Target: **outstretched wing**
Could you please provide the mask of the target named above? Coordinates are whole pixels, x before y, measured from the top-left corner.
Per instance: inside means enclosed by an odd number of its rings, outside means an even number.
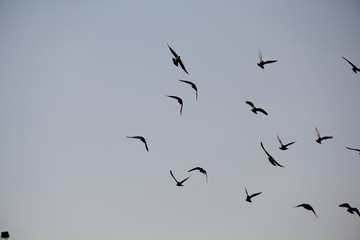
[[[188,74],[189,74],[186,69],[181,59],[179,57],[179,63],[182,69]]]
[[[251,101],[247,101],[245,102],[253,108],[255,107],[253,103]]]
[[[171,170],[170,169],[170,173],[173,179],[178,183],[178,182],[174,176]]]
[[[353,208],[351,209],[359,215],[360,218],[360,213],[358,209],[357,208]]]
[[[259,62],[262,62],[262,55],[260,49],[259,50]]]
[[[360,152],[360,149],[350,148],[351,147],[346,147],[347,149],[356,151]]]
[[[263,192],[257,192],[259,193],[255,193],[250,196],[250,198],[252,198],[262,193]]]
[[[279,135],[277,135],[277,138],[280,144],[283,145],[279,137]]]
[[[316,128],[318,127],[315,127],[316,133],[319,138],[320,138],[320,133],[318,129]]]
[[[344,204],[340,204],[339,207],[351,208],[351,206],[347,203],[342,203]]]
[[[266,115],[268,115],[268,114],[265,110],[261,108],[257,108],[257,112],[258,111]]]
[[[285,147],[289,146],[295,143],[296,141],[292,142],[291,142],[285,145]]]
[[[178,57],[177,53],[168,45],[170,44],[167,44],[170,50],[176,59]]]
[[[200,167],[196,167],[191,169],[187,172],[190,172],[196,170],[200,171]]]
[[[190,178],[190,176],[186,178],[180,182],[181,184],[185,182],[186,180]]]
[[[342,57],[343,59],[349,63],[352,67],[357,67],[355,65],[344,57]]]
[[[322,136],[322,140],[330,139],[334,137],[331,136],[324,136],[323,138]]]
[[[276,60],[270,60],[266,61],[263,63],[264,65],[267,64],[274,63],[278,61]]]
[[[261,146],[262,148],[268,156],[271,156],[266,150],[263,145],[261,141]]]

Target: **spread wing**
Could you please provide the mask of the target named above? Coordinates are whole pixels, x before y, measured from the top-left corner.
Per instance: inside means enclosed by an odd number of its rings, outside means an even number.
[[[178,57],[177,53],[167,44],[170,50],[176,59]]]
[[[170,169],[170,173],[173,179],[178,183],[178,182],[174,176],[171,170]]]
[[[279,135],[277,135],[277,138],[280,144],[283,145],[279,137]]]
[[[182,69],[188,74],[189,74],[186,69],[181,59],[179,57],[179,63]]]
[[[255,193],[250,196],[250,198],[252,198],[262,193],[263,192],[257,192],[259,193]]]
[[[356,151],[360,152],[360,149],[350,148],[351,147],[346,147],[347,149]]]
[[[351,208],[351,206],[347,203],[342,203],[344,204],[340,204],[339,207]]]
[[[261,108],[257,108],[257,111],[261,112],[266,115],[268,115],[268,114],[265,110]]]
[[[186,178],[180,182],[181,184],[185,182],[186,180],[190,178],[190,176]]]
[[[322,136],[322,140],[330,139],[334,137],[331,136],[324,136],[323,138]]]
[[[191,169],[187,172],[190,172],[196,170],[200,171],[201,170],[200,167],[196,167]]]
[[[259,62],[262,62],[262,55],[260,49],[259,50]]]
[[[316,128],[318,127],[315,127],[316,133],[318,137],[319,139],[320,137],[320,133],[318,129]]]
[[[247,101],[245,102],[253,108],[255,107],[253,103],[251,101]]]
[[[291,142],[285,145],[285,147],[289,146],[295,143],[296,141],[292,142]]]
[[[271,156],[266,150],[263,145],[261,141],[261,146],[262,148],[268,156]]]
[[[355,65],[344,57],[342,57],[343,59],[349,63],[352,67],[357,67]]]
[[[270,60],[266,61],[263,63],[264,65],[267,64],[274,63],[278,61],[276,60]]]

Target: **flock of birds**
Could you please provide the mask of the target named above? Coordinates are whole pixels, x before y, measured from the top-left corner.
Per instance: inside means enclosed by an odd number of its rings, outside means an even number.
[[[185,73],[189,74],[184,65],[179,55],[167,44],[169,49],[173,55],[172,60],[174,65],[178,67],[180,66]],[[284,167],[275,160],[271,155],[265,148],[262,142],[260,142],[261,147],[267,156],[269,161],[273,166]],[[269,115],[264,109],[257,107],[250,101],[246,101],[245,103],[251,106],[251,111],[256,114],[259,112],[265,115]],[[358,209],[349,205],[348,203],[343,203],[338,206],[340,207],[347,208],[347,211],[352,214],[356,213],[360,218],[360,213]],[[321,136],[321,135],[317,127],[315,127],[316,134],[317,138],[315,141],[320,144],[325,140],[332,139],[334,136]],[[263,69],[265,65],[278,62],[275,60],[271,60],[263,61],[262,55],[259,49],[259,63],[256,64]],[[307,210],[312,211],[317,218],[318,217],[314,209],[309,203],[303,203],[293,207],[295,208],[302,207]],[[283,144],[278,134],[277,139],[280,144],[279,150],[287,150],[290,145],[296,143],[296,141],[288,142],[290,143]],[[188,180],[192,175],[180,181],[176,179],[171,169],[169,173],[179,187],[183,186],[184,182]],[[172,95],[164,95],[167,97],[177,100],[180,105],[180,115],[182,114],[183,106],[183,101],[180,97]],[[196,167],[189,170],[188,172],[197,171],[200,173],[204,174],[206,178],[206,182],[208,182],[208,176],[206,170],[200,167]],[[246,201],[252,203],[252,198],[261,194],[262,192],[255,193],[250,195],[245,186]],[[178,80],[184,83],[188,84],[195,90],[196,96],[196,101],[198,98],[198,91],[197,87],[193,82],[185,80]],[[126,136],[129,138],[137,139],[143,142],[147,151],[149,150],[146,140],[143,136]],[[342,58],[346,61],[352,66],[352,72],[353,70],[356,74],[360,69],[347,59],[343,57]],[[360,152],[360,149],[345,147],[350,150]]]

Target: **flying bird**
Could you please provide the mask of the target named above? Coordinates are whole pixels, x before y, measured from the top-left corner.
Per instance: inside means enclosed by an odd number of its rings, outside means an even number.
[[[352,70],[356,73],[358,72],[356,71],[360,71],[360,69],[356,67],[353,63],[346,59],[347,58],[341,57],[346,61],[352,66]]]
[[[264,110],[261,108],[254,107],[256,106],[250,101],[246,101],[246,103],[252,107],[251,111],[255,113],[256,115],[258,111],[266,115],[268,115],[268,113]]]
[[[178,80],[180,81],[191,85],[191,86],[196,92],[196,100],[198,100],[198,91],[196,86],[193,82],[185,80]]]
[[[350,148],[351,147],[346,147],[347,149],[359,152],[360,155],[360,149]]]
[[[262,193],[262,192],[255,193],[251,195],[249,195],[247,190],[245,186],[245,191],[247,196],[245,200],[249,202],[252,202],[251,199],[252,198]]]
[[[358,209],[356,208],[351,207],[348,203],[342,203],[344,204],[340,204],[339,207],[343,207],[347,208],[347,211],[352,214],[357,213],[359,216],[360,218],[360,213]]]
[[[199,167],[195,167],[195,168],[189,170],[188,172],[195,171],[193,170],[198,170],[198,171],[206,176],[206,182],[208,182],[208,178],[207,173],[203,168]]]
[[[127,138],[133,138],[141,140],[145,145],[146,150],[149,152],[149,151],[145,138],[141,136],[127,136]]]
[[[334,138],[331,136],[327,136],[321,137],[320,134],[319,130],[317,128],[316,126],[315,128],[318,139],[315,141],[318,142],[320,145],[323,140]]]
[[[281,145],[279,148],[281,150],[287,150],[288,148],[287,147],[295,143],[296,141],[288,143],[284,145],[281,140],[278,134],[277,137],[277,138],[279,142]]]
[[[189,74],[186,69],[179,55],[177,55],[177,53],[167,44],[174,57],[172,58],[174,65],[178,67],[178,64],[180,64],[181,68],[188,74]]]
[[[313,212],[317,218],[318,218],[318,217],[313,208],[311,205],[307,204],[303,203],[305,204],[300,204],[300,205],[293,207],[295,208],[299,207],[303,207],[307,210],[309,210]]]
[[[256,64],[261,68],[264,69],[264,65],[277,62],[277,60],[269,60],[264,62],[262,58],[262,55],[260,49],[259,52],[259,63]]]
[[[277,162],[276,161],[266,150],[263,145],[261,141],[261,146],[263,150],[264,150],[268,157],[268,159],[272,165],[282,167],[284,166],[281,165]]]
[[[181,98],[176,96],[166,95],[167,97],[176,99],[181,106],[180,109],[180,116],[182,114],[183,104],[183,102]]]
[[[179,182],[174,176],[171,170],[170,169],[170,173],[173,178],[176,182],[176,186],[184,186],[182,185],[190,176]]]

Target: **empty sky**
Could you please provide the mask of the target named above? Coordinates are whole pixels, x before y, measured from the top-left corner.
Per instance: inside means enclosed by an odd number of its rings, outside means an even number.
[[[342,55],[360,67],[360,1],[76,1],[4,0],[0,2],[0,192],[0,231],[9,231],[12,239],[44,240],[77,239],[139,240],[144,239],[228,239],[267,240],[290,239],[358,240],[360,236],[360,218],[337,206],[345,201],[360,209],[360,155],[344,147],[360,148],[360,75],[353,72]],[[178,179],[189,177],[188,170],[199,165],[208,171],[209,184],[199,172],[194,172],[183,188],[178,188],[169,173],[170,168]],[[181,56],[189,75],[173,65],[167,43]],[[261,141],[265,147],[284,168],[271,166],[260,146]],[[259,48],[264,59],[278,59],[277,63],[266,65],[264,70],[257,66]],[[286,142],[298,141],[285,152],[278,149],[277,134]],[[266,110],[270,115],[252,114],[247,99]],[[315,126],[323,134],[335,137],[320,144],[316,143]],[[146,151],[141,141],[125,138],[130,135],[143,135],[147,140],[151,152]],[[179,115],[179,104],[164,95],[176,95],[184,99],[183,115]],[[301,203],[311,203],[319,218],[304,209],[292,208]],[[195,101],[195,91],[178,79],[193,81],[199,88],[199,100]],[[245,202],[245,185],[250,193],[263,192],[250,203]]]

